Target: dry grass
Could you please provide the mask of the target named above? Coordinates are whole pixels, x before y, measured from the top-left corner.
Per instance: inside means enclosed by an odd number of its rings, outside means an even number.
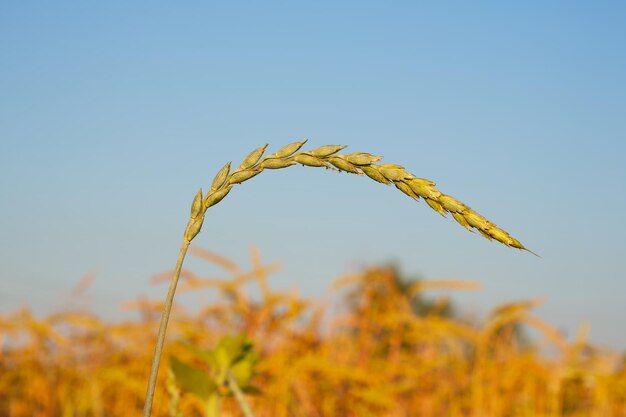
[[[187,271],[182,275],[181,291],[216,291],[220,296],[193,312],[178,304],[171,324],[172,340],[165,351],[184,358],[186,354],[180,341],[211,348],[222,335],[242,332],[254,341],[260,358],[254,383],[263,393],[249,398],[257,416],[287,417],[350,416],[626,416],[626,363],[617,353],[594,346],[586,340],[584,328],[574,340],[566,340],[558,331],[532,314],[532,309],[540,300],[524,300],[496,306],[486,322],[478,325],[462,317],[446,316],[446,299],[430,300],[429,307],[416,314],[418,301],[425,301],[424,291],[476,290],[477,283],[452,280],[403,283],[392,268],[374,268],[336,280],[335,289],[343,294],[339,312],[332,315],[326,301],[310,301],[295,294],[272,290],[267,275],[276,266],[263,265],[255,253],[249,272],[209,253],[209,258],[224,266],[224,277],[202,277]],[[39,319],[25,309],[0,316],[0,415],[10,417],[131,416],[141,412],[155,325],[164,303],[152,300],[137,300],[124,305],[139,312],[142,319],[118,323],[107,322],[85,311],[64,311]],[[177,412],[189,417],[203,415],[203,405],[192,396],[164,388],[168,372],[161,372],[153,415],[171,417],[170,402],[180,395]],[[232,398],[225,399],[223,416],[242,415]],[[531,343],[520,337],[519,329],[534,328],[538,335]]]

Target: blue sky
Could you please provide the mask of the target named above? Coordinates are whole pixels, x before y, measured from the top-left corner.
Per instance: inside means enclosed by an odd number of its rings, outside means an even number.
[[[305,295],[324,295],[334,277],[364,265],[395,261],[408,275],[478,279],[483,285],[482,292],[456,297],[460,308],[482,314],[500,302],[543,295],[547,302],[536,313],[572,336],[581,321],[590,321],[592,340],[626,349],[625,256],[626,169],[623,160],[626,151],[626,6],[620,2],[427,3],[407,2],[250,2],[165,4],[113,2],[2,3],[0,15],[0,312],[28,304],[41,314],[62,306],[65,293],[88,271],[97,274],[89,305],[103,315],[115,315],[120,301],[142,295],[161,297],[166,288],[148,286],[147,277],[173,266],[193,195],[199,187],[207,187],[218,168],[267,142],[272,149],[308,137],[311,145],[344,144],[351,150],[383,154],[385,162],[402,164],[418,176],[435,180],[442,191],[461,199],[511,233],[543,258],[506,248],[470,233],[390,188],[356,177],[300,167],[264,174],[243,185],[210,211],[197,244],[248,265],[248,246],[258,245],[266,261],[281,260],[285,268],[274,276],[274,286],[300,289]],[[203,275],[217,272],[193,259],[190,265]]]

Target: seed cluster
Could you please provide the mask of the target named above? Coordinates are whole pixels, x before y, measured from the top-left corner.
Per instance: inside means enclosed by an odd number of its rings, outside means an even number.
[[[532,252],[526,248],[516,239],[465,204],[448,195],[441,193],[432,181],[417,177],[405,170],[404,166],[393,164],[377,164],[383,157],[361,152],[344,154],[337,154],[347,146],[339,145],[327,145],[308,151],[298,152],[308,140],[303,140],[286,145],[274,153],[263,158],[267,145],[258,148],[251,152],[232,173],[230,162],[223,166],[213,180],[210,191],[203,197],[201,189],[197,194],[192,205],[190,222],[185,233],[185,239],[191,241],[199,232],[207,209],[221,201],[230,191],[235,184],[239,184],[259,174],[265,169],[281,169],[297,164],[312,167],[321,167],[369,177],[373,180],[388,185],[393,185],[403,193],[415,200],[423,199],[429,207],[444,216],[448,213],[460,224],[468,230],[476,230],[489,240],[493,239],[507,246]]]

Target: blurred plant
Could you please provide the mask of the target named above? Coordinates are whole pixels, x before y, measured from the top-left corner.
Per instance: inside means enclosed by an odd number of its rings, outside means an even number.
[[[250,384],[258,358],[252,349],[252,343],[246,340],[244,334],[236,337],[230,336],[223,336],[214,349],[203,349],[191,344],[183,345],[200,364],[187,363],[173,355],[170,359],[170,369],[173,377],[172,382],[184,393],[192,394],[205,404],[206,417],[219,417],[222,397],[233,394],[241,410],[245,417],[253,417],[254,415],[242,392],[254,393],[259,391]],[[181,416],[176,409],[172,416]],[[208,366],[208,372],[204,368]]]

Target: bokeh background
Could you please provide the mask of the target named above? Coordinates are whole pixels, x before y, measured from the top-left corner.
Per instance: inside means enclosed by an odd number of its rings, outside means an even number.
[[[345,144],[352,150],[384,155],[384,162],[404,164],[413,174],[436,181],[441,191],[461,199],[519,239],[542,258],[486,241],[392,189],[355,176],[299,167],[264,174],[238,188],[210,212],[196,244],[248,264],[248,246],[257,245],[266,261],[282,260],[284,268],[272,277],[276,286],[322,297],[334,277],[370,265],[394,262],[409,276],[478,279],[484,287],[480,292],[455,296],[458,307],[478,317],[498,302],[545,296],[537,314],[572,336],[582,321],[590,322],[592,341],[626,349],[625,256],[626,156],[626,6],[620,2],[425,3],[407,2],[283,2],[146,4],[111,1],[106,3],[62,2],[3,2],[0,10],[0,314],[29,304],[41,315],[63,306],[67,294],[84,273],[96,274],[88,305],[106,318],[119,316],[118,302],[144,295],[160,297],[166,289],[148,286],[148,277],[173,266],[193,197],[199,187],[207,187],[216,171],[227,161],[239,162],[251,149],[269,142],[271,149],[308,137],[310,145]]]

